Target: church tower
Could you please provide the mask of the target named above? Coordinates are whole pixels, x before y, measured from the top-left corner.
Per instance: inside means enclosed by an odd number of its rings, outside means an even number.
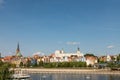
[[[22,55],[20,51],[19,44],[20,43],[18,43],[16,51],[16,55],[14,56],[18,57],[22,57]]]
[[[77,53],[80,54],[80,48],[78,46]]]

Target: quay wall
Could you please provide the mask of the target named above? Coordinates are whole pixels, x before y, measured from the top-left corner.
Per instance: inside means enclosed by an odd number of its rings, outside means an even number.
[[[44,68],[46,69],[40,69],[42,68],[39,69],[35,68],[37,69],[33,68],[23,68],[20,70],[24,73],[67,73],[80,74],[115,74],[120,75],[120,71],[114,71],[103,69],[48,69]]]

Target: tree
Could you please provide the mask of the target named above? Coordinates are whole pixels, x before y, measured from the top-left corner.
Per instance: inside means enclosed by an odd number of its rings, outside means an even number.
[[[8,63],[1,63],[0,61],[0,80],[6,80],[11,77],[12,73],[13,72],[9,70],[9,69],[11,65]]]
[[[87,53],[83,56],[87,57],[85,56],[94,56],[95,58],[95,55],[90,53]]]
[[[40,67],[43,67],[43,61],[40,61],[39,64]]]
[[[20,62],[20,65],[18,66],[23,67],[23,62]]]
[[[117,57],[117,62],[120,62],[120,53]]]
[[[31,61],[29,59],[26,64],[26,67],[30,67],[31,65]]]

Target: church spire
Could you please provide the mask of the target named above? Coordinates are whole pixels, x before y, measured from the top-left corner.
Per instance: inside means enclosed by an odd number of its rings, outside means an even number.
[[[80,48],[78,46],[78,51],[80,51]]]
[[[20,52],[19,45],[19,43],[17,44],[17,48],[16,52]]]
[[[22,57],[22,54],[20,53],[19,42],[17,45],[16,53],[16,57]]]
[[[77,53],[80,53],[80,48],[78,46],[77,51]]]

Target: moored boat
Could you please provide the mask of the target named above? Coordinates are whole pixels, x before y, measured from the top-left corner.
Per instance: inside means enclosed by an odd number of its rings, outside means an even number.
[[[30,75],[26,74],[13,74],[11,78],[14,80],[14,79],[17,80],[30,80]]]
[[[28,74],[23,73],[20,69],[18,72],[19,73],[14,73],[11,77],[12,80],[32,80],[30,75]]]

